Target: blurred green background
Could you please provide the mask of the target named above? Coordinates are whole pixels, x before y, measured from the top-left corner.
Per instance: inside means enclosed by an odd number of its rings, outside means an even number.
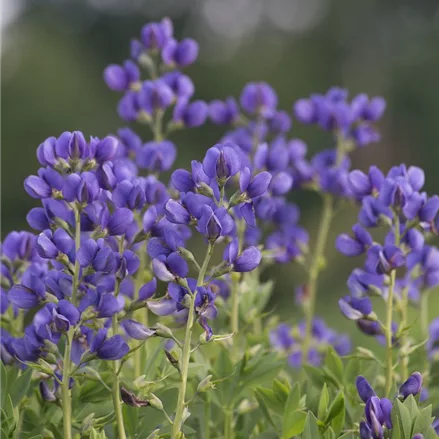
[[[75,129],[98,136],[113,132],[124,124],[117,116],[115,108],[119,95],[108,90],[102,80],[102,72],[107,64],[128,58],[130,37],[138,36],[144,22],[169,16],[174,20],[177,37],[195,37],[201,45],[199,62],[187,70],[196,85],[196,97],[208,100],[239,94],[246,81],[265,80],[271,83],[279,94],[280,107],[289,111],[294,101],[313,92],[325,92],[332,84],[347,87],[353,93],[364,92],[385,97],[389,106],[380,125],[383,141],[353,154],[354,166],[365,169],[373,163],[388,169],[391,165],[403,162],[423,167],[427,175],[426,191],[438,192],[439,134],[439,3],[435,0],[362,0],[69,0],[3,0],[2,23],[2,158],[1,162],[2,236],[14,229],[27,228],[25,215],[37,202],[26,195],[22,184],[24,177],[37,171],[36,148],[46,137]],[[332,228],[328,256],[329,263],[320,283],[318,309],[339,328],[353,328],[340,317],[335,300],[344,294],[347,275],[358,261],[349,261],[335,252],[333,242],[337,234],[350,228],[355,219],[355,211],[350,207],[337,216]],[[202,157],[203,151],[216,142],[223,130],[208,124],[201,128],[176,135],[173,139],[179,147],[178,165],[187,165],[190,159]],[[276,279],[276,301],[286,318],[295,313],[294,288],[304,280],[301,269],[278,265],[268,274]],[[303,193],[296,198],[303,211],[301,223],[313,232],[318,221],[319,199]],[[295,136],[305,138],[311,151],[330,146],[330,137],[314,128],[296,125],[292,128]],[[135,127],[147,139],[147,131]]]

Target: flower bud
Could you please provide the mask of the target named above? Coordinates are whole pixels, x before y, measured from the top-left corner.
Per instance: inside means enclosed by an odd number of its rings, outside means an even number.
[[[418,394],[421,390],[423,380],[422,376],[420,372],[415,372],[400,386],[399,393],[402,398],[405,399],[410,395],[414,395]]]
[[[209,375],[203,379],[199,384],[197,388],[197,392],[200,393],[205,392],[211,389],[215,389],[215,384],[211,382],[212,376],[213,375]]]

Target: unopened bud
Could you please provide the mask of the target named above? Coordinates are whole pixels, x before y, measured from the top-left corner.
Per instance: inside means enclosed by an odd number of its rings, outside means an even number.
[[[179,371],[180,371],[180,368],[178,359],[176,359],[172,353],[165,349],[164,351],[167,358],[171,365]]]
[[[150,406],[155,409],[159,411],[163,411],[163,404],[161,400],[158,397],[151,393],[148,398]]]
[[[199,384],[197,388],[197,392],[200,393],[205,392],[211,389],[215,389],[215,386],[213,382],[212,384],[211,378],[212,380],[212,375],[209,375],[203,379]]]
[[[172,333],[171,329],[166,326],[159,323],[157,323],[154,328],[151,328],[156,331],[156,336],[164,338],[174,339],[173,333]]]

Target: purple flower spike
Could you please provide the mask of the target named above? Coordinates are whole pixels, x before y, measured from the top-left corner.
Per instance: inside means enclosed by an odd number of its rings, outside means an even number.
[[[139,340],[145,340],[150,337],[155,335],[155,331],[145,327],[141,324],[133,320],[124,320],[121,324],[128,336],[134,339]]]
[[[356,385],[358,393],[361,399],[366,403],[371,397],[376,396],[376,394],[366,379],[362,376],[358,376],[356,380]]]
[[[410,395],[417,395],[421,391],[423,379],[421,373],[415,372],[400,386],[399,393],[404,400]]]

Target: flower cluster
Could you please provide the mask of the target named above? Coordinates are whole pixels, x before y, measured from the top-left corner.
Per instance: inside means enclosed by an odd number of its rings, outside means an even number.
[[[2,317],[0,351],[2,379],[17,378],[18,391],[31,400],[31,372],[38,382],[38,403],[62,406],[64,437],[104,437],[114,419],[118,427],[110,437],[126,438],[123,404],[157,410],[163,417],[154,431],[145,432],[150,419],[140,412],[130,426],[130,436],[182,438],[192,401],[219,385],[216,397],[203,399],[204,410],[194,410],[189,423],[203,427],[202,436],[232,439],[237,428],[245,425],[238,436],[327,437],[332,438],[359,435],[361,439],[383,439],[397,434],[398,409],[405,403],[404,438],[421,439],[439,430],[438,422],[432,424],[431,407],[421,408],[427,389],[421,389],[424,378],[435,392],[429,361],[439,357],[439,319],[434,320],[422,344],[409,337],[408,305],[419,307],[424,332],[428,331],[428,291],[439,285],[439,250],[427,240],[439,231],[439,197],[423,193],[424,173],[419,167],[394,166],[386,175],[373,165],[367,173],[352,169],[348,153],[380,139],[375,126],[385,112],[384,98],[358,95],[349,101],[347,90],[337,87],[295,102],[292,115],[303,124],[316,124],[333,135],[334,146],[309,156],[305,142],[289,136],[293,116],[279,108],[275,90],[265,82],[246,83],[238,100],[232,97],[207,103],[194,99],[195,86],[183,70],[197,60],[198,44],[190,38],[176,40],[170,19],[144,25],[139,39],[132,40],[130,58],[120,65],[112,64],[104,70],[104,80],[110,89],[123,94],[116,109],[123,120],[149,125],[153,139],[145,143],[131,128],[120,128],[117,133],[100,139],[75,131],[48,138],[37,148],[38,172],[26,178],[23,189],[40,204],[29,211],[26,222],[37,232],[9,232],[1,246],[0,312]],[[335,240],[337,250],[348,257],[364,256],[364,265],[352,271],[347,283],[351,293],[338,301],[341,312],[364,332],[386,342],[386,365],[371,351],[360,348],[352,356],[350,338],[331,329],[315,315],[319,272],[326,266],[325,252],[332,221],[341,199],[359,206],[358,224]],[[301,306],[305,319],[294,325],[263,320],[274,282],[262,280],[267,266],[298,261],[304,267],[306,278],[296,289],[296,303]],[[174,169],[178,149],[168,138],[176,130],[201,126],[208,120],[228,130],[200,159],[191,160],[189,169]],[[300,210],[290,197],[295,190],[313,190],[322,196],[322,213],[313,249],[307,231],[299,224]],[[37,417],[33,401],[25,405],[15,394],[4,396],[14,385],[2,383],[6,434],[20,435],[19,426]],[[114,410],[104,417],[90,415],[83,419],[72,399],[97,390],[107,398],[111,389]],[[379,398],[367,380],[359,375],[355,386],[364,405],[364,418],[359,424],[353,401],[357,398],[352,382],[364,358],[385,370],[384,378],[378,373],[377,384],[384,386],[384,398]],[[311,380],[304,386],[275,378],[286,361],[291,366],[305,369]],[[155,392],[176,390],[176,405],[171,417]],[[410,355],[426,343],[422,372],[408,373],[414,362]],[[254,426],[241,417],[256,409],[266,417]],[[385,304],[385,322],[374,312],[372,298],[379,297]],[[211,417],[211,403],[224,409],[224,416]],[[377,227],[387,228],[384,238],[373,237]],[[260,386],[267,378],[273,380],[273,390]],[[204,247],[205,259],[199,259],[199,246]],[[413,397],[423,390],[418,403]],[[313,397],[320,392],[318,405]]]
[[[392,430],[393,426],[391,417],[393,405],[392,401],[387,398],[379,398],[367,380],[362,376],[358,376],[356,382],[357,391],[361,399],[365,404],[365,420],[361,421],[359,429],[361,439],[382,439],[387,436],[385,432]],[[415,372],[400,386],[398,398],[405,400],[410,395],[414,396],[421,392],[422,384],[422,376],[419,372]],[[413,438],[423,437],[419,432]]]
[[[417,304],[423,291],[439,284],[439,252],[437,248],[426,243],[426,235],[435,233],[437,216],[439,209],[439,196],[430,196],[421,191],[424,184],[424,173],[420,168],[401,165],[393,168],[385,176],[377,167],[371,167],[367,174],[357,170],[350,172],[348,179],[351,190],[361,206],[358,218],[359,222],[352,229],[352,235],[342,234],[337,238],[336,247],[344,255],[352,257],[366,254],[364,268],[354,270],[348,280],[348,285],[351,294],[339,301],[342,313],[348,318],[356,321],[360,329],[368,335],[383,335],[382,327],[372,309],[371,296],[378,296],[387,301],[390,293],[391,300],[397,303],[406,300]],[[380,226],[387,226],[389,230],[382,244],[375,242],[369,230]],[[398,277],[394,275],[398,269]],[[395,276],[393,281],[390,276]]]
[[[327,351],[328,347],[332,346],[339,355],[347,355],[351,349],[351,342],[347,335],[337,333],[331,329],[319,318],[314,318],[312,325],[312,339],[307,354],[307,359],[303,361],[303,341],[305,334],[305,322],[300,322],[295,329],[284,323],[280,324],[277,328],[270,333],[270,342],[273,348],[287,355],[289,365],[295,368],[299,368],[304,364],[310,364],[316,366],[320,365]]]

